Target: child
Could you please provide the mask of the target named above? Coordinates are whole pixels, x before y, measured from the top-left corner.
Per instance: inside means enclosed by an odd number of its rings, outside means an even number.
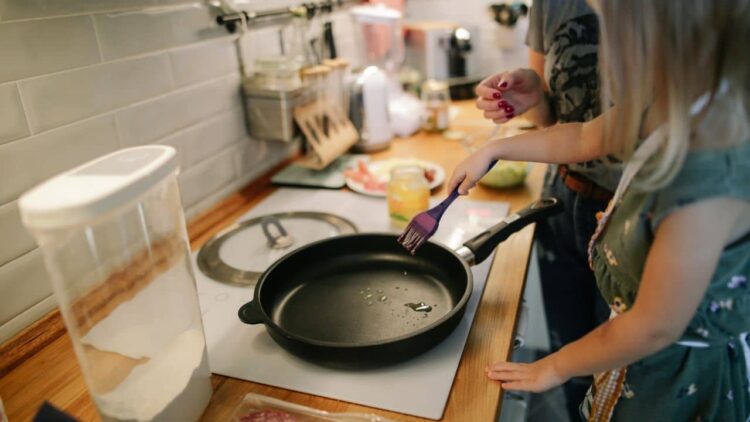
[[[746,421],[750,415],[750,348],[746,334],[750,329],[750,133],[750,62],[745,45],[750,38],[750,0],[661,0],[593,0],[602,26],[601,48],[605,104],[615,104],[601,116],[589,122],[565,124],[503,140],[493,140],[458,166],[449,184],[465,194],[481,176],[492,160],[499,159],[560,163],[579,162],[614,154],[627,162],[617,192],[601,219],[589,249],[589,259],[601,292],[612,310],[612,318],[579,340],[532,364],[502,362],[488,365],[488,376],[511,390],[544,391],[576,376],[594,374],[594,383],[581,408],[583,416],[593,421]]]

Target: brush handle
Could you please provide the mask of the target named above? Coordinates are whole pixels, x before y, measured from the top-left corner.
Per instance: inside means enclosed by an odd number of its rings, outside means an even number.
[[[453,189],[447,197],[439,204],[433,210],[439,211],[439,215],[442,215],[445,211],[459,195],[458,190],[458,186]],[[493,160],[488,167],[487,172],[492,169],[497,162],[497,160]]]

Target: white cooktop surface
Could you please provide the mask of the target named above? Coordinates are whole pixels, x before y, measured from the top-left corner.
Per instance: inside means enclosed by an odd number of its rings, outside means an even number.
[[[251,300],[253,295],[253,287],[236,287],[217,282],[205,276],[195,265],[196,252],[192,257],[195,271],[209,355],[211,371],[223,375],[288,389],[431,419],[441,418],[488,273],[492,258],[472,268],[474,279],[474,291],[468,303],[464,317],[452,334],[432,350],[405,362],[383,368],[367,370],[337,370],[311,364],[288,353],[275,343],[267,333],[264,325],[246,325],[238,320],[237,311],[241,305]],[[355,224],[360,232],[377,232],[394,231],[389,226],[385,199],[338,191],[283,188],[275,192],[239,220],[284,211],[320,211],[335,214],[348,219]],[[444,215],[438,231],[433,239],[456,249],[467,239],[502,219],[508,212],[508,203],[476,201],[458,198]],[[434,203],[443,198],[432,198]]]

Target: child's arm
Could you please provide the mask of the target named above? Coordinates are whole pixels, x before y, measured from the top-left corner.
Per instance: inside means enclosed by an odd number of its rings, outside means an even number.
[[[693,316],[706,291],[709,282],[715,270],[722,250],[737,235],[736,230],[741,227],[747,230],[747,216],[750,211],[750,203],[730,198],[717,198],[696,203],[679,210],[665,218],[658,228],[647,258],[637,298],[632,309],[600,326],[590,333],[546,358],[531,364],[497,363],[488,367],[488,376],[503,382],[503,388],[534,391],[542,391],[555,386],[574,376],[587,375],[624,366],[660,350],[679,339]]]
[[[491,162],[500,159],[515,161],[527,161],[553,163],[569,163],[586,161],[606,155],[611,152],[603,150],[603,136],[604,114],[586,123],[569,123],[529,132],[516,136],[491,140],[484,146],[466,159],[456,167],[449,183],[449,191],[459,185],[459,193],[464,194],[485,174]],[[611,108],[607,113],[615,111]]]

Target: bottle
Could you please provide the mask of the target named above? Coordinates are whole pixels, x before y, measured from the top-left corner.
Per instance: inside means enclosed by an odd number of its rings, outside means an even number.
[[[448,84],[445,82],[433,80],[428,80],[423,83],[421,90],[421,98],[426,110],[426,118],[424,122],[423,129],[429,132],[442,132],[449,128],[450,120],[450,96]]]
[[[428,209],[430,193],[429,185],[424,175],[424,171],[421,167],[414,165],[400,166],[392,168],[387,190],[387,195],[388,209],[391,223],[394,228],[402,229],[409,223],[414,216]]]

